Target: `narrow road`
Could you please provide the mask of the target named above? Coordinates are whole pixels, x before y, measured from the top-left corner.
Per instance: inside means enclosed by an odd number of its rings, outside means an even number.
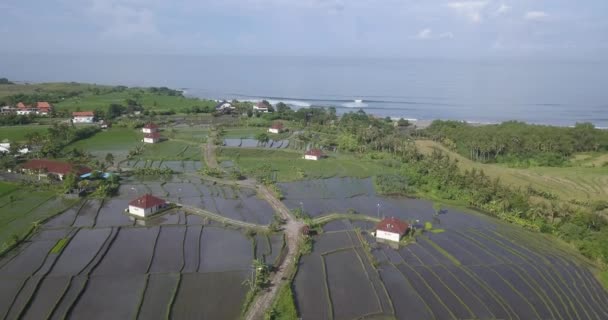
[[[296,262],[295,258],[300,243],[301,233],[301,229],[305,224],[299,221],[292,215],[290,210],[265,186],[253,180],[235,181],[230,181],[222,179],[212,178],[209,180],[232,185],[236,184],[240,186],[257,189],[260,196],[266,200],[285,222],[283,226],[283,230],[286,240],[286,255],[270,278],[268,288],[259,292],[253,303],[252,303],[244,317],[245,320],[254,320],[263,319],[266,311],[270,309],[279,289],[289,278],[288,273]],[[203,146],[205,161],[208,167],[221,170],[217,163],[216,154],[216,147],[213,139],[209,137],[204,147]]]
[[[238,227],[242,227],[262,231],[266,231],[269,229],[268,226],[245,222],[244,221],[228,218],[223,216],[203,209],[181,204],[179,203],[174,203],[182,209],[190,213],[200,215],[219,222],[224,223]]]

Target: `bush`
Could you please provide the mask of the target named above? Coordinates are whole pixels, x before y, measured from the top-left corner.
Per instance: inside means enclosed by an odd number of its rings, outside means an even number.
[[[384,195],[406,195],[410,193],[410,188],[409,190],[407,179],[400,175],[380,175],[373,178],[374,185],[378,193]]]

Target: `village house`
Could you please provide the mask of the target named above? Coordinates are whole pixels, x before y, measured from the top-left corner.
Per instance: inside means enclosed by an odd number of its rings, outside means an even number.
[[[263,101],[261,101],[257,103],[253,106],[253,111],[262,112],[266,113],[269,112],[269,106]]]
[[[37,109],[30,106],[26,106],[24,103],[20,102],[17,105],[17,114],[20,115],[26,115],[33,114],[37,112]]]
[[[224,100],[224,101],[219,102],[215,107],[215,109],[216,111],[227,112],[231,111],[235,109],[236,109],[231,103]]]
[[[51,114],[53,110],[53,106],[49,103],[45,101],[39,101],[41,102],[37,102],[36,111],[37,114],[40,115],[47,116]]]
[[[148,134],[158,132],[159,130],[159,126],[153,123],[148,123],[142,128],[142,132],[145,134]]]
[[[145,195],[132,201],[129,204],[128,212],[134,215],[145,218],[154,214],[167,206],[167,202],[150,194]]]
[[[279,134],[279,133],[283,132],[284,127],[283,124],[284,123],[278,122],[274,123],[273,123],[271,127],[268,130],[269,133]]]
[[[399,242],[409,229],[409,224],[394,217],[385,218],[379,222],[376,226],[376,239],[381,240],[386,240],[390,241]]]
[[[144,136],[143,142],[146,143],[150,143],[152,144],[157,143],[160,141],[161,137],[159,133],[157,132],[154,132],[150,133],[146,133]]]
[[[311,149],[305,152],[304,159],[309,160],[320,160],[323,156],[323,154],[321,150],[319,149]]]
[[[4,115],[16,113],[18,109],[10,106],[4,106],[0,108],[0,113]]]
[[[73,119],[73,123],[93,123],[94,121],[94,112],[90,111],[86,111],[82,112],[72,112]]]
[[[74,165],[70,163],[66,162],[44,159],[34,159],[28,161],[21,166],[22,171],[29,174],[37,174],[39,178],[45,176],[51,175],[56,176],[59,180],[63,180],[64,176],[68,174],[72,173],[78,176],[88,173],[92,171],[91,169],[85,166]]]

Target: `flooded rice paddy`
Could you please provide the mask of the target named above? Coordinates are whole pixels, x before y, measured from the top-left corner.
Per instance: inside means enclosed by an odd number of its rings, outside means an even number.
[[[448,209],[435,227],[444,229],[443,233],[426,233],[415,242],[397,249],[378,243],[365,231],[373,228],[373,223],[344,220],[333,221],[324,226],[324,233],[314,236],[313,252],[302,257],[292,286],[300,316],[304,319],[357,319],[367,317],[394,317],[401,319],[608,319],[608,295],[591,271],[587,262],[576,253],[538,234],[534,234],[481,215]],[[352,210],[362,215],[375,216],[394,216],[409,220],[431,221],[433,213],[432,204],[422,200],[383,197],[375,195],[371,181],[345,178],[291,183],[281,185],[285,198],[284,202],[291,208],[303,207],[305,212],[313,216]]]
[[[257,223],[270,223],[274,211],[252,191],[229,188],[178,179],[166,182],[150,181],[126,181],[117,197],[104,200],[88,200],[51,219],[32,237],[0,260],[0,318],[13,319],[62,319],[66,317],[81,319],[153,319],[164,318],[187,319],[237,319],[240,315],[241,306],[248,288],[242,283],[250,274],[252,261],[256,256],[272,264],[284,246],[282,234],[247,236],[245,230],[227,228],[202,217],[176,210],[142,222],[123,213],[129,201],[142,193],[151,192],[170,201],[181,201],[200,205],[220,214]],[[61,238],[69,240],[62,249],[53,249]]]
[[[288,148],[290,141],[288,140],[271,140],[266,143],[261,143],[254,139],[250,139],[246,138],[244,139],[224,139],[224,146],[229,147],[254,148],[260,148],[277,149]]]

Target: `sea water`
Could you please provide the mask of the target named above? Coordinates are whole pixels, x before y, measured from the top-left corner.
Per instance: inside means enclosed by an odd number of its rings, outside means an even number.
[[[272,104],[282,101],[296,108],[311,106],[335,106],[339,113],[361,109],[376,115],[424,120],[437,119],[451,119],[487,123],[515,120],[537,123],[569,126],[579,122],[590,122],[599,127],[608,127],[608,92],[607,88],[608,62],[517,60],[439,60],[384,58],[357,58],[217,56],[145,56],[21,55],[2,54],[0,58],[0,76],[15,80],[36,82],[49,81],[78,81],[105,84],[136,86],[165,86],[184,89],[188,95],[212,99],[269,100]]]

